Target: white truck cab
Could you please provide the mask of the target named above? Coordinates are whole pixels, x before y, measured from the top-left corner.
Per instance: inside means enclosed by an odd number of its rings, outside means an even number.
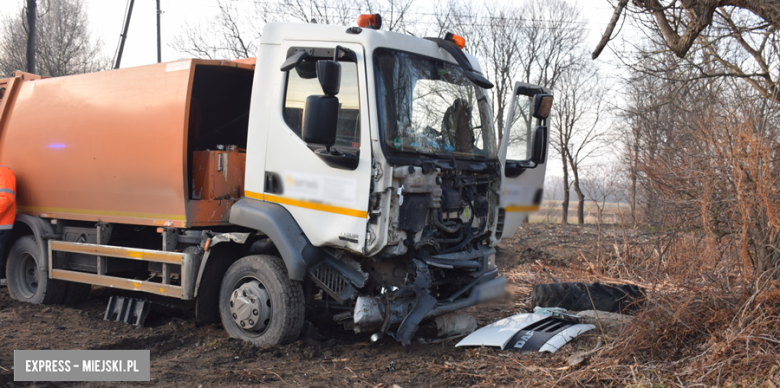
[[[370,28],[272,23],[265,26],[255,76],[252,98],[247,149],[246,197],[232,208],[231,223],[260,230],[257,214],[268,213],[268,206],[284,208],[313,249],[292,263],[282,254],[292,277],[300,281],[308,275],[330,298],[350,308],[334,317],[356,332],[377,331],[381,337],[394,324],[400,324],[393,336],[407,345],[422,319],[447,313],[502,295],[506,281],[495,266],[495,245],[504,237],[511,237],[528,213],[537,209],[541,201],[547,140],[546,118],[552,98],[544,88],[522,84],[516,85],[507,131],[500,145],[495,131],[488,90],[493,85],[482,76],[478,61],[447,39],[424,39]],[[539,106],[546,95],[544,117],[533,119],[534,96]],[[334,90],[325,90],[329,83],[336,83]]]

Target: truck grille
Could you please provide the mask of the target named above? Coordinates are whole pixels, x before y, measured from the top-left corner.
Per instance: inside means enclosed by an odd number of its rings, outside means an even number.
[[[356,294],[356,289],[335,269],[326,262],[322,262],[309,271],[311,277],[319,287],[325,291],[339,303],[343,304],[345,300]]]
[[[495,235],[496,239],[501,239],[501,238],[503,234],[504,227],[506,214],[506,210],[503,208],[499,208],[498,213],[496,230]]]

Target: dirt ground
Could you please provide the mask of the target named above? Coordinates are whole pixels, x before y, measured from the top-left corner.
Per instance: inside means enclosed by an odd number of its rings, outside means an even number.
[[[324,339],[303,338],[291,344],[261,348],[228,337],[220,325],[199,325],[194,322],[192,305],[180,304],[185,314],[179,318],[150,315],[145,328],[102,320],[108,300],[113,295],[133,295],[125,291],[93,287],[90,300],[75,306],[46,306],[21,303],[11,300],[6,290],[0,288],[0,387],[119,386],[205,387],[276,386],[329,387],[333,386],[378,387],[501,386],[551,386],[569,367],[567,361],[572,353],[593,348],[597,333],[581,336],[553,355],[479,348],[455,348],[456,339],[430,344],[414,343],[405,348],[388,336],[376,343],[369,342],[370,334],[358,335],[343,330],[327,315],[308,318]],[[529,224],[520,229],[514,238],[504,241],[499,245],[497,263],[509,280],[509,295],[498,302],[470,308],[467,312],[475,317],[479,327],[505,317],[528,311],[526,302],[533,284],[551,282],[540,266],[545,266],[556,276],[565,278],[567,269],[581,265],[577,258],[580,251],[588,255],[595,245],[596,231],[594,226],[568,226]],[[35,349],[135,349],[151,351],[151,383],[13,383],[13,350],[31,350]],[[620,234],[615,230],[609,230],[613,237]]]

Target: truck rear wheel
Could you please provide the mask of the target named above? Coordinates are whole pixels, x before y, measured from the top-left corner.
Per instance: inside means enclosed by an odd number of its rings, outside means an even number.
[[[225,274],[220,290],[219,307],[222,324],[230,336],[248,341],[258,346],[290,343],[298,338],[304,323],[305,305],[301,284],[289,278],[284,263],[279,257],[265,255],[246,256],[232,264]]]
[[[14,243],[8,256],[7,269],[7,284],[10,296],[16,300],[36,304],[55,304],[61,302],[65,293],[66,283],[55,279],[49,279],[46,270],[48,266],[41,254],[37,242],[33,236],[29,235],[20,238]]]

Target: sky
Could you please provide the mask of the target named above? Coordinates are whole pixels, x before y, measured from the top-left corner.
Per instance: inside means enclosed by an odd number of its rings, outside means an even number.
[[[192,25],[204,22],[218,13],[217,0],[160,0],[162,13],[161,20],[162,61],[182,59],[185,55],[174,51],[169,45],[177,34],[180,34],[186,24]],[[156,48],[156,0],[135,0],[131,21],[123,55],[121,67],[129,67],[155,63],[157,59]],[[118,44],[128,0],[84,0],[92,33],[102,41],[104,54],[113,59]],[[612,14],[612,8],[607,0],[580,0],[579,5],[583,10],[583,17],[588,20],[587,29],[589,33],[588,40],[594,48],[605,28]],[[0,14],[16,13],[22,7],[26,0],[4,0],[5,5],[0,8]],[[252,0],[231,0],[239,7],[245,7],[250,11],[252,4]],[[413,7],[428,8],[432,6],[432,2],[427,0],[417,0]],[[605,50],[603,59],[609,59],[609,50]]]
[[[175,51],[169,45],[177,35],[181,34],[187,24],[194,25],[205,23],[220,12],[216,0],[160,0],[162,13],[161,20],[162,62],[171,61],[188,57],[188,55]],[[157,63],[156,34],[156,0],[135,0],[133,11],[121,64],[121,68]],[[128,0],[84,0],[91,32],[101,40],[104,54],[109,58],[113,58],[117,48],[128,2]],[[587,21],[586,28],[588,35],[586,39],[589,52],[595,47],[603,33],[612,15],[613,9],[608,0],[580,0],[576,3],[582,10],[582,16]],[[616,60],[608,45],[597,62],[607,76],[619,74],[620,70],[611,63]],[[19,11],[27,1],[23,0],[4,0],[4,6],[0,8],[0,15],[7,15]],[[558,158],[548,159],[547,174],[560,177],[562,165]],[[413,12],[428,12],[433,6],[432,0],[417,0],[413,5]],[[252,12],[253,0],[229,0],[237,7]],[[590,162],[608,163],[614,155],[607,154]],[[626,25],[621,33],[625,36],[636,32]],[[603,119],[604,126],[611,126],[611,119]],[[495,0],[509,2],[513,0]]]

